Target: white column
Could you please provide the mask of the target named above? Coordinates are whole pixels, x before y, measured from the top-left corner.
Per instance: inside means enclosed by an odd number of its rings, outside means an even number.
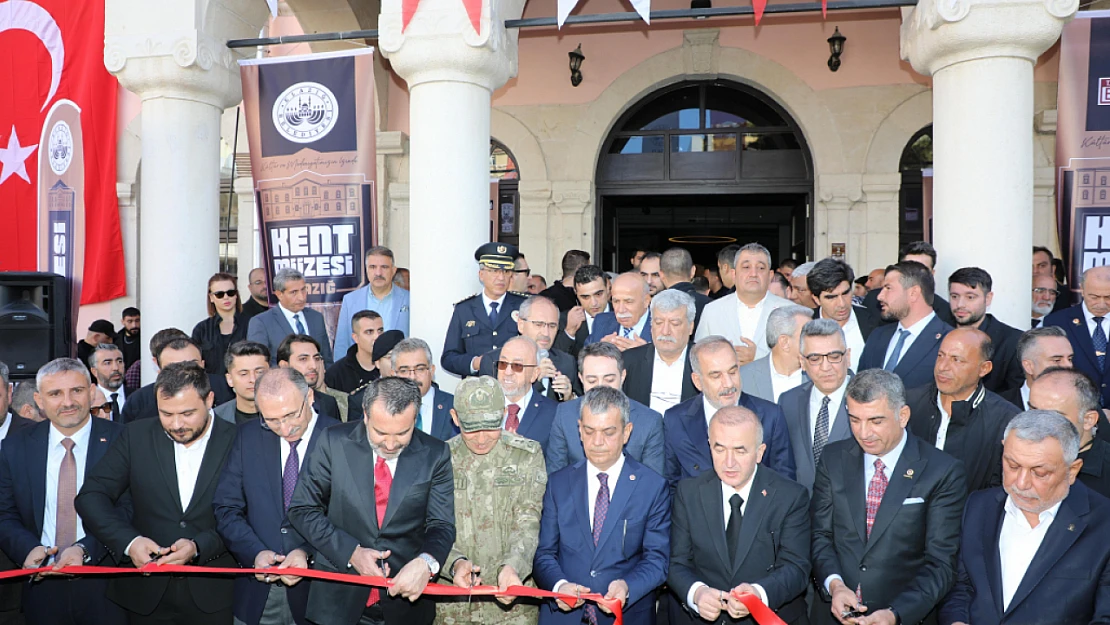
[[[380,46],[395,72],[407,82],[410,95],[409,174],[409,266],[411,273],[412,336],[426,340],[438,361],[454,303],[479,289],[474,251],[489,239],[489,157],[491,93],[516,73],[516,33],[505,30],[503,20],[521,15],[523,0],[484,0],[480,34],[475,33],[459,0],[423,0],[406,31],[401,33],[401,0],[385,0],[379,22]],[[439,382],[453,387],[440,366]]]
[[[254,267],[255,251],[256,201],[253,178],[248,176],[235,179],[233,183],[233,190],[237,197],[238,216],[237,229],[237,279],[240,292],[244,300],[249,297],[247,287],[249,283],[249,275]]]
[[[125,87],[142,98],[142,153],[139,242],[144,254],[139,271],[140,306],[148,333],[173,326],[187,332],[207,314],[203,294],[208,278],[218,269],[219,251],[220,117],[224,109],[241,101],[241,85],[235,56],[225,45],[229,38],[256,36],[267,15],[266,3],[249,0],[162,0],[157,11],[151,11],[147,0],[109,0],[106,8],[105,65]],[[156,372],[150,358],[144,358],[144,379],[153,379]]]
[[[943,290],[952,271],[963,266],[978,266],[990,272],[996,286],[992,312],[1003,321],[1021,328],[1029,317],[1033,204],[1033,68],[1039,56],[1058,39],[1063,25],[1076,12],[1079,0],[1003,0],[987,4],[968,0],[921,0],[901,28],[902,55],[920,73],[933,76],[933,189],[934,241],[939,257],[936,274],[939,290]]]
[[[137,305],[139,301],[138,275],[140,254],[138,232],[139,222],[136,190],[134,184],[117,182],[117,200],[120,216],[121,232],[124,251],[127,296],[113,301],[113,322],[119,321],[123,308]]]

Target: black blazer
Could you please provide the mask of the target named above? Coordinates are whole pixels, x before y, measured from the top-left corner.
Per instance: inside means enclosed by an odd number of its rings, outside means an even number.
[[[823,582],[832,574],[840,575],[849,589],[862,589],[863,603],[873,611],[893,606],[905,624],[936,623],[935,608],[954,584],[963,508],[968,493],[962,464],[906,431],[906,443],[897,464],[888,472],[891,477],[876,516],[870,536],[866,533],[866,490],[863,451],[854,438],[827,444],[819,462],[811,504],[813,576],[821,597],[813,603],[812,621],[816,624],[835,624]]]
[[[968,500],[964,520],[965,532],[962,538],[957,581],[940,612],[940,622],[947,625],[954,622],[1017,625],[1040,623],[1059,625],[1081,625],[1110,622],[1110,501],[1076,482],[1071,487],[1008,606],[1003,611],[999,538],[1005,513],[1004,508],[1007,496],[1002,488],[973,493]]]
[[[672,285],[668,288],[685,293],[694,299],[696,311],[694,326],[695,331],[700,322],[701,316],[705,305],[712,301],[709,296],[697,292],[692,283],[688,281],[684,281]]]
[[[645,405],[650,405],[654,368],[655,346],[651,343],[627,350],[623,353],[623,357],[626,374],[623,389],[628,397]],[[692,367],[689,357],[684,357],[684,363],[682,387],[680,402],[688,400],[698,394],[698,390],[694,385],[692,379]]]
[[[670,624],[702,625],[706,622],[689,610],[686,603],[690,588],[699,581],[713,588],[727,591],[742,583],[759,584],[767,593],[770,607],[787,623],[806,622],[805,592],[810,575],[810,523],[808,513],[809,495],[805,488],[765,468],[759,468],[755,473],[743,516],[738,551],[734,558],[728,554],[723,510],[724,504],[721,482],[716,473],[709,471],[698,477],[679,482],[676,489],[671,522],[671,556],[667,584],[678,600],[670,602]],[[755,623],[751,618],[736,620],[723,616],[716,623]]]
[[[904,348],[903,353],[894,371],[902,380],[906,389],[931,384],[939,346],[944,336],[954,328],[936,316],[931,320],[908,348]],[[893,336],[898,328],[898,324],[888,324],[876,328],[867,340],[859,362],[859,370],[882,369],[885,363],[887,349]]]
[[[559,330],[553,342],[553,348],[567,353],[577,360],[578,355],[589,336],[589,324],[584,320],[578,329],[574,337],[570,337],[565,330],[567,321],[567,312],[561,312],[559,326]]]
[[[285,516],[282,481],[283,468],[278,434],[262,427],[261,421],[253,420],[240,425],[225,466],[219,478],[213,500],[214,511],[217,521],[217,530],[241,566],[251,569],[259,552],[267,550],[287,554],[282,535],[295,530],[282,527]],[[235,596],[233,610],[236,618],[251,625],[258,625],[271,585],[256,580],[253,576],[242,575],[234,578]],[[303,625],[310,580],[303,581],[287,589],[287,596],[295,622]],[[339,424],[338,420],[319,414],[308,446],[297,450],[302,458],[302,467],[327,428]]]
[[[991,338],[993,347],[992,366],[992,371],[982,380],[987,390],[997,393],[1022,386],[1024,382],[1024,372],[1016,351],[1017,343],[1023,332],[1003,323],[989,313],[984,316],[979,328]]]
[[[21,590],[25,580],[17,579],[0,581],[0,612],[19,611],[21,603]],[[13,420],[3,441],[12,440],[19,431],[34,424],[35,422],[14,414],[9,414],[8,418]],[[15,563],[0,549],[0,571],[7,571],[22,568],[22,561]],[[0,441],[0,453],[4,442]]]
[[[374,491],[374,457],[363,420],[339,425],[323,432],[312,453],[305,461],[287,514],[290,525],[300,533],[315,552],[312,569],[355,574],[348,561],[357,546],[392,551],[387,561],[394,573],[421,553],[429,553],[444,567],[455,538],[454,507],[454,481],[449,448],[445,443],[418,430],[398,458],[383,526],[378,528]],[[370,594],[370,587],[315,581],[310,589],[306,615],[310,621],[332,625],[357,625]],[[435,618],[435,603],[424,597],[414,603],[383,594],[381,604],[387,623],[430,624]]]
[[[952,314],[949,302],[938,294],[934,294],[934,301],[932,307],[934,311],[940,319],[949,325],[955,327],[956,323],[954,316]],[[880,324],[888,324],[892,322],[883,322],[881,319],[881,310],[878,300],[878,295],[882,289],[872,289],[865,297],[863,306],[870,309],[876,319],[878,319]]]
[[[192,499],[186,509],[182,511],[172,440],[165,434],[160,419],[144,419],[128,425],[87,477],[74,503],[86,530],[100,540],[118,562],[130,561],[125,550],[134,538],[144,535],[165,548],[181,538],[193,539],[198,549],[197,565],[219,567],[235,567],[236,563],[217,532],[212,503],[218,476],[235,437],[236,427],[212,415],[210,436],[201,465]],[[170,580],[166,575],[115,577],[109,583],[108,597],[128,611],[148,616],[157,609]],[[230,578],[202,576],[185,577],[194,605],[203,612],[212,613],[231,607],[233,582]],[[130,521],[115,512],[116,502],[129,490],[134,512]]]
[[[1101,390],[1102,407],[1110,407],[1110,365],[1103,370],[1099,369],[1097,357],[1083,311],[1083,305],[1080,304],[1051,314],[1045,317],[1041,327],[1056,326],[1063,328],[1073,348],[1074,354],[1074,367],[1089,376]],[[1110,326],[1104,326],[1104,330],[1110,333]]]

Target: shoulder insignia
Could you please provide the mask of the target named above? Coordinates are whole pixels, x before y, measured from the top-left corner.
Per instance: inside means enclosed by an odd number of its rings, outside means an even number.
[[[513,291],[508,291],[509,294],[515,295],[524,299],[530,298],[532,294]]]
[[[516,434],[508,433],[510,436],[502,435],[502,441],[509,447],[523,450],[531,454],[542,453],[542,448],[540,444],[535,441]]]
[[[466,322],[465,327],[472,327],[476,325],[476,321],[472,319]]]
[[[459,300],[453,304],[453,306],[457,306],[457,305],[467,301],[479,295],[479,293],[474,293]]]

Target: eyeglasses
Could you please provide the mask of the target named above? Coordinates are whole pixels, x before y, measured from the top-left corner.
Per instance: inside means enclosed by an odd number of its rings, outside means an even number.
[[[406,377],[413,374],[424,374],[430,372],[430,366],[426,365],[418,365],[414,367],[401,367],[396,370],[396,373],[402,376]]]
[[[843,361],[845,355],[845,351],[834,351],[824,354],[809,354],[804,356],[808,362],[814,365],[820,364],[823,359],[827,358],[830,364],[838,364]]]
[[[211,294],[218,299],[222,299],[226,297],[234,298],[238,297],[237,291],[233,290],[229,290],[227,291],[220,291],[212,292]]]
[[[537,364],[527,364],[516,362],[510,362],[499,360],[497,363],[497,367],[499,371],[505,371],[511,368],[512,371],[516,373],[521,373],[527,368],[537,367]]]
[[[266,429],[276,432],[278,431],[274,428],[278,428],[301,416],[307,403],[308,393],[306,392],[301,406],[296,412],[288,414],[278,419],[273,419],[261,418],[261,425]]]
[[[546,329],[550,331],[557,331],[559,325],[557,322],[551,323],[547,323],[537,320],[522,319],[532,324],[537,330],[541,330]]]
[[[526,268],[524,269],[515,269],[514,268],[513,273],[518,274],[523,274],[530,275],[530,268]]]
[[[99,415],[102,411],[105,415],[111,414],[112,406],[112,402],[107,402],[100,405],[95,405],[90,407],[90,414],[95,417]]]
[[[1050,297],[1054,299],[1058,296],[1057,290],[1040,287],[1042,288],[1033,288],[1032,291],[1033,295],[1041,297]]]

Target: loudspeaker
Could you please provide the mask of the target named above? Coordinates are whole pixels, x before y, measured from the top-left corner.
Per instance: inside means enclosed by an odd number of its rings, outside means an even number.
[[[31,272],[0,272],[0,358],[9,368],[11,378],[15,380],[32,378],[43,365],[56,358],[70,356],[73,342],[72,317],[69,302],[69,288],[64,277],[56,274]]]

